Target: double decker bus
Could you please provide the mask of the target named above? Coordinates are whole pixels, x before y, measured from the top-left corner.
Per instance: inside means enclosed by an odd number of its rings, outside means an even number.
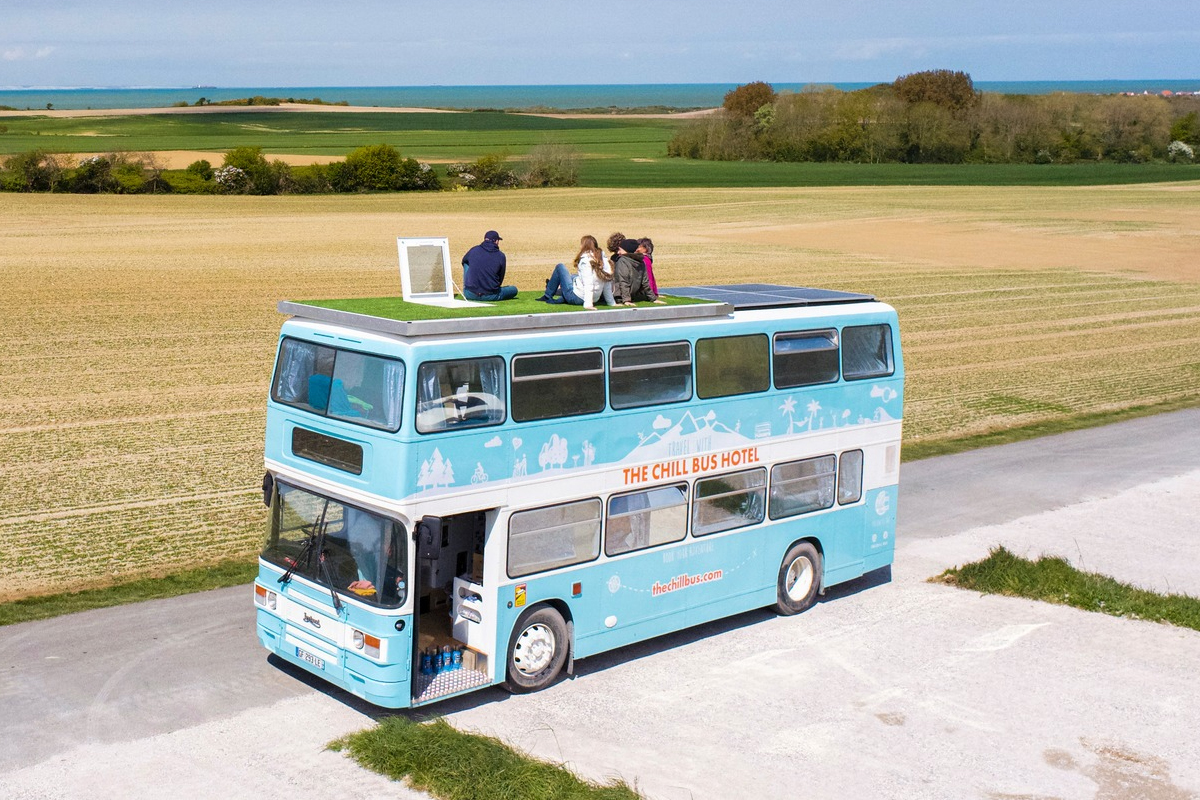
[[[267,650],[380,707],[408,708],[498,683],[518,693],[542,689],[584,657],[734,614],[769,606],[785,616],[807,610],[825,589],[890,565],[894,549],[903,398],[903,371],[896,312],[868,295],[759,284],[673,289],[672,305],[590,312],[557,305],[540,314],[454,317],[451,311],[407,315],[402,302],[279,303],[285,314],[268,403],[265,458],[270,527],[254,588],[259,640]]]

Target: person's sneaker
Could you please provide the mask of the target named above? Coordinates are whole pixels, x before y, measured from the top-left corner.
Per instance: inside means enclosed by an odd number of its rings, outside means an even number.
[[[535,301],[542,302],[550,302],[552,299],[544,295],[541,296],[537,297],[536,296]]]

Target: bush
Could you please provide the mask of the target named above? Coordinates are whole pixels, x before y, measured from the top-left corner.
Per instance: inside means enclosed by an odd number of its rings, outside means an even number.
[[[59,156],[37,149],[11,156],[4,160],[3,188],[10,191],[29,192],[56,191],[65,188],[65,170]]]
[[[74,171],[69,182],[69,190],[78,193],[107,193],[116,192],[119,185],[113,174],[112,164],[108,157],[97,155],[82,160]]]
[[[753,118],[756,112],[764,106],[774,103],[776,99],[776,94],[771,84],[761,81],[756,81],[744,85],[740,85],[726,94],[723,101],[723,108],[730,116],[742,118]]]
[[[231,150],[225,154],[222,168],[214,173],[214,178],[225,192],[239,194],[270,195],[294,192],[295,186],[289,165],[279,160],[268,163],[260,147],[239,147]]]
[[[387,144],[378,144],[358,148],[348,154],[344,162],[332,166],[330,174],[330,181],[335,191],[376,191],[430,189],[440,188],[440,181],[431,168],[412,159],[403,158],[395,148]]]
[[[893,88],[897,95],[909,104],[930,103],[954,112],[960,112],[972,107],[978,103],[980,96],[974,89],[971,77],[965,72],[941,69],[913,73],[899,77],[893,82]]]
[[[447,174],[458,179],[460,186],[471,189],[515,188],[521,183],[518,177],[506,164],[506,155],[497,153],[486,155],[475,161],[464,165],[449,165]]]
[[[212,180],[214,171],[210,162],[202,159],[192,162],[186,169],[187,172],[200,178],[201,180],[208,181]]]
[[[530,153],[529,160],[521,177],[521,184],[527,187],[536,187],[577,186],[579,181],[577,153],[573,148],[559,144],[543,144],[535,147]]]

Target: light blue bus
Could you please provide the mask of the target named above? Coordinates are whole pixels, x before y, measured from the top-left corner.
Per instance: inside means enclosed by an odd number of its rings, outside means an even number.
[[[412,319],[397,300],[394,313],[286,302],[268,408],[264,487],[272,521],[254,589],[258,636],[265,649],[372,703],[389,708],[412,707],[497,683],[519,693],[544,688],[581,658],[737,613],[768,606],[787,616],[807,609],[826,588],[891,565],[894,549],[904,378],[896,311],[868,295],[756,284],[674,289],[670,306],[589,312],[558,306],[537,314]]]

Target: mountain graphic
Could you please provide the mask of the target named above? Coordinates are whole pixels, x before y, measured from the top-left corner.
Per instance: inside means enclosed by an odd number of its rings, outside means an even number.
[[[707,452],[714,450],[737,448],[752,440],[716,420],[714,411],[697,418],[690,411],[685,413],[680,421],[662,434],[654,433],[644,438],[625,458],[635,457],[637,460],[678,456],[684,454]]]

